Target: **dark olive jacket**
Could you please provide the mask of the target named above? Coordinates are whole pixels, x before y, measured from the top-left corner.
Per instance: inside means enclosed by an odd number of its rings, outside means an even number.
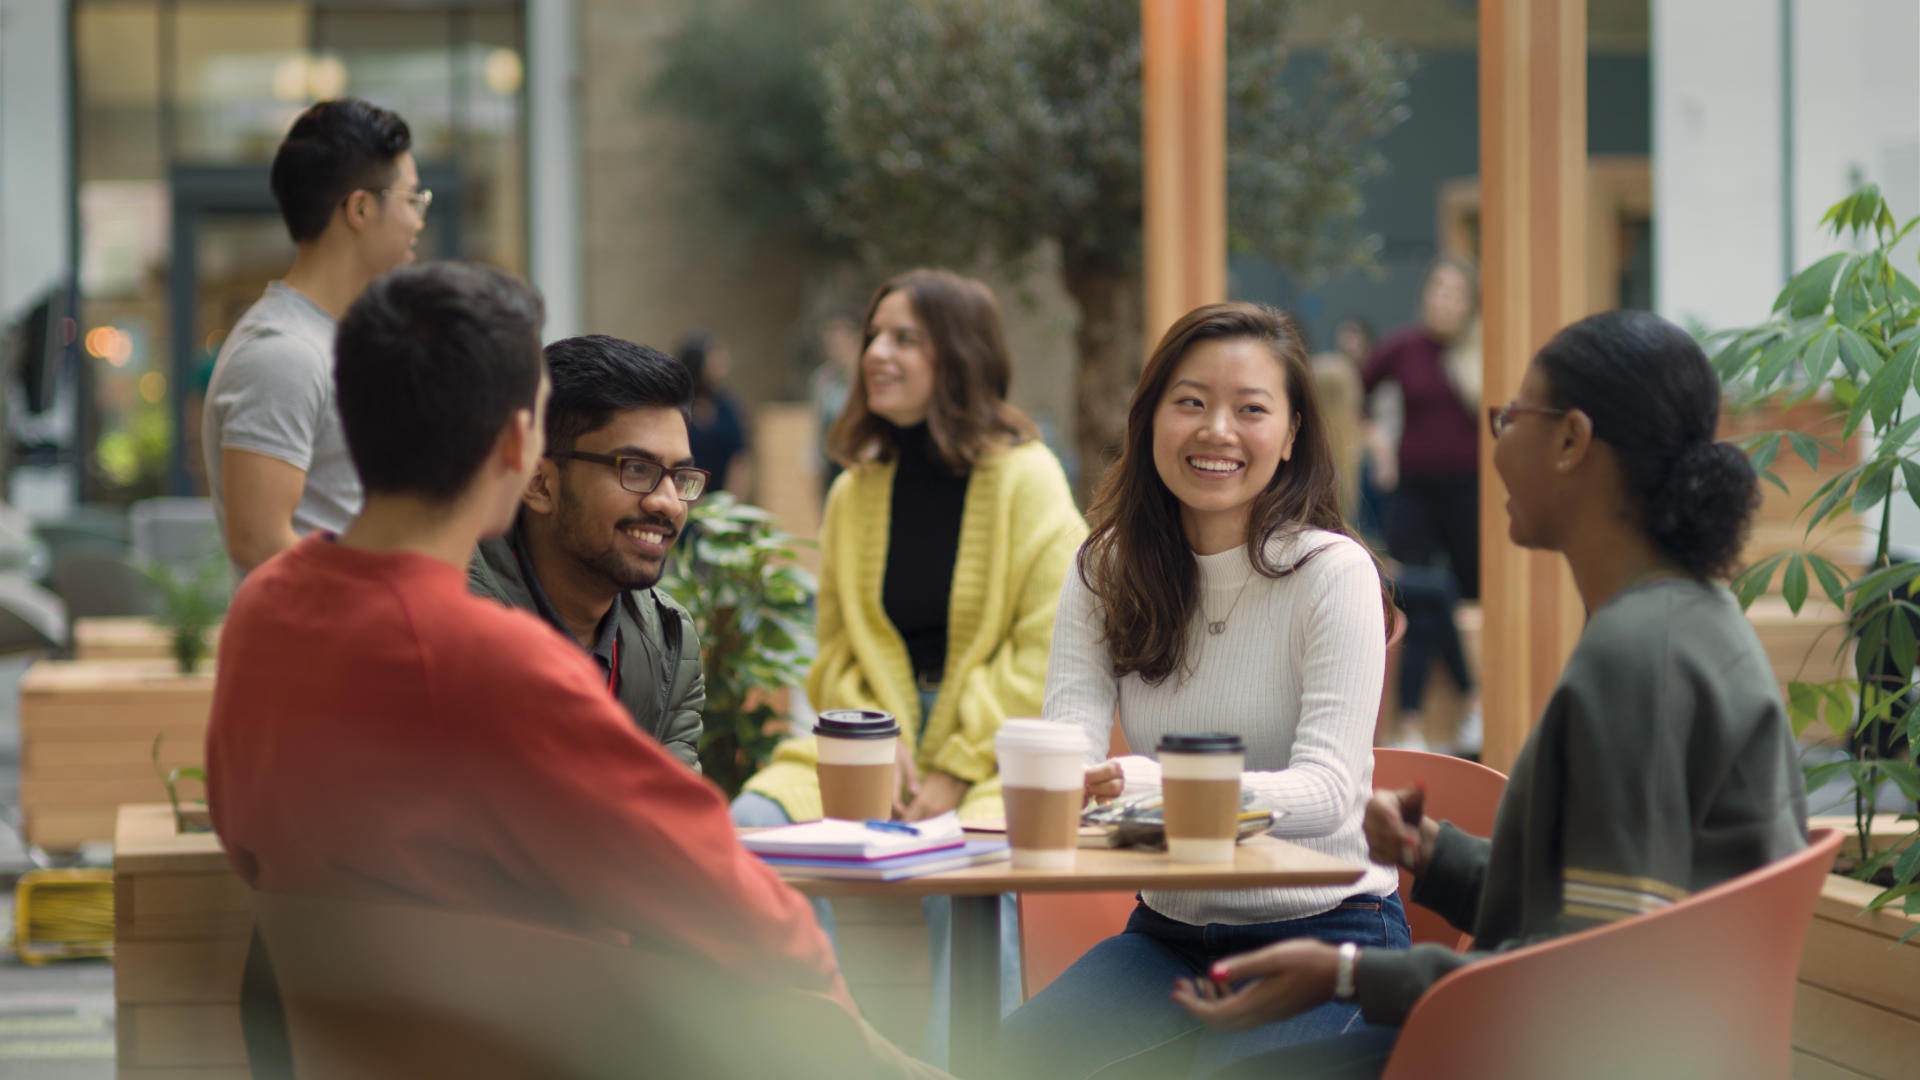
[[[620,639],[618,697],[640,730],[660,741],[671,753],[697,771],[705,693],[701,649],[692,616],[683,607],[656,587],[623,593],[617,601]],[[469,591],[538,614],[531,589],[523,579],[519,560],[505,537],[482,542],[469,568]]]

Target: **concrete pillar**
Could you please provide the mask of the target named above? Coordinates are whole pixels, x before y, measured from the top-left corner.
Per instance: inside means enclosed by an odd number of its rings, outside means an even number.
[[[548,311],[544,334],[549,341],[584,333],[582,274],[580,148],[578,125],[579,50],[574,0],[529,0],[526,11],[528,89],[529,275],[532,283],[542,291]]]

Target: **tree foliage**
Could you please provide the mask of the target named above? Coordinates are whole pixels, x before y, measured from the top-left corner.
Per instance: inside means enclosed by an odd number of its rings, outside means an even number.
[[[808,202],[820,224],[884,265],[936,260],[966,265],[983,256],[1018,261],[1046,240],[1057,243],[1066,266],[1131,270],[1139,266],[1142,219],[1142,53],[1138,5],[1107,0],[917,0],[867,6],[822,57],[828,140],[841,159],[837,182],[816,188]],[[1386,168],[1373,143],[1405,117],[1407,58],[1366,37],[1356,19],[1345,23],[1309,93],[1299,94],[1286,83],[1288,0],[1238,0],[1228,8],[1228,160],[1230,240],[1235,250],[1265,256],[1303,275],[1371,266],[1378,241],[1360,230],[1361,185]]]
[[[763,221],[784,220],[804,207],[809,239],[830,254],[852,253],[877,273],[923,264],[1000,265],[1018,274],[1041,251],[1057,251],[1062,282],[1081,310],[1076,427],[1082,462],[1093,468],[1123,435],[1125,402],[1141,360],[1142,85],[1139,5],[1125,0],[892,0],[882,3],[807,0],[733,1],[697,13],[668,47],[673,58],[656,90],[667,104],[714,133],[716,188],[735,210]],[[1406,117],[1408,57],[1368,37],[1356,18],[1344,24],[1305,81],[1282,77],[1295,58],[1287,40],[1292,0],[1237,0],[1228,6],[1227,167],[1231,251],[1263,256],[1306,278],[1372,266],[1380,242],[1362,229],[1363,185],[1387,167],[1374,143]],[[795,59],[807,42],[824,43],[803,61]]]

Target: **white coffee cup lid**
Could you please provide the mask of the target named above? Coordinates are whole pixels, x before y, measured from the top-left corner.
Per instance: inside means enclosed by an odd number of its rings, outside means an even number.
[[[1003,751],[1007,749],[1071,752],[1081,754],[1086,753],[1087,737],[1083,728],[1075,724],[1029,719],[1008,719],[1003,722],[996,736],[996,748]]]

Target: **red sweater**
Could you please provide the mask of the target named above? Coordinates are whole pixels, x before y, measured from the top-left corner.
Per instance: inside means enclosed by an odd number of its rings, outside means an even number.
[[[550,925],[664,951],[690,953],[769,984],[831,993],[852,1008],[831,948],[805,900],[739,845],[721,793],[636,730],[589,658],[533,615],[467,594],[466,570],[423,555],[365,552],[314,536],[247,576],[226,619],[208,741],[209,801],[217,832],[237,873],[256,889],[357,899],[425,902]]]
[[[1482,421],[1469,411],[1451,385],[1445,372],[1443,346],[1418,325],[1398,332],[1383,341],[1362,371],[1363,386],[1368,394],[1383,381],[1396,381],[1403,391],[1404,422],[1398,455],[1401,473],[1423,475],[1469,473],[1478,471],[1478,439]]]

